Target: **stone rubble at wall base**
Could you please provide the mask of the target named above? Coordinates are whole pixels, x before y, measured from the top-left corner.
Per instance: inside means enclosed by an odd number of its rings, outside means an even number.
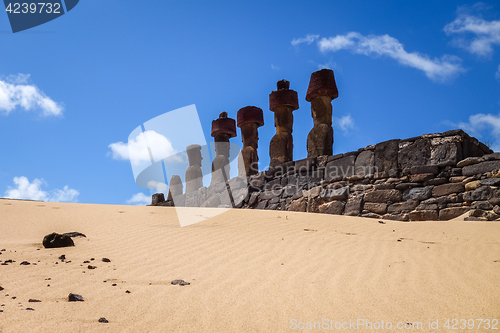
[[[491,221],[500,219],[500,153],[495,153],[462,130],[453,130],[444,133],[428,134],[404,140],[391,140],[347,153],[330,156],[321,156],[288,162],[258,173],[248,178],[248,191],[246,180],[234,177],[229,183],[236,208],[294,211],[355,216],[404,221],[450,220],[470,211],[468,221]],[[196,193],[190,193],[191,199],[181,198],[178,202],[196,202],[189,206],[214,207],[231,207],[232,203],[223,184],[217,187],[201,188]],[[156,205],[174,205],[170,202],[161,202],[155,197]]]

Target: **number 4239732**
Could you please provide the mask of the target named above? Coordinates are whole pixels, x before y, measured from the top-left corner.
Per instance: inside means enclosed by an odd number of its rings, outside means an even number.
[[[61,3],[9,3],[6,9],[7,12],[11,14],[26,14],[28,13],[35,14],[33,13],[61,14]]]

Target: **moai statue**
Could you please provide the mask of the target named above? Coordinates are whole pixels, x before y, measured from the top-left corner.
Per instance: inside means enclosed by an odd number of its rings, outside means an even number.
[[[274,112],[276,132],[270,143],[269,154],[270,152],[270,166],[272,167],[293,160],[293,139],[292,135],[293,125],[293,111],[299,108],[297,92],[289,89],[290,82],[285,80],[281,80],[277,82],[277,91],[272,91],[269,97],[269,104],[270,110]]]
[[[247,106],[240,109],[237,114],[237,125],[241,130],[243,146],[241,153],[241,157],[238,162],[239,172],[239,177],[244,179],[258,172],[258,162],[259,160],[257,152],[258,144],[258,127],[264,126],[263,112],[260,108],[253,106]]]
[[[235,120],[227,117],[227,112],[222,112],[216,120],[212,121],[212,127],[211,136],[214,137],[216,156],[213,160],[212,167],[212,174],[211,185],[214,185],[218,183],[224,183],[229,180],[230,165],[229,162],[229,154],[230,146],[229,139],[236,136],[236,127]]]
[[[186,188],[185,194],[188,194],[196,191],[203,186],[203,176],[201,168],[201,163],[202,159],[201,152],[201,146],[196,144],[190,145],[186,148],[187,156],[188,154],[189,166],[185,174]]]
[[[174,202],[183,195],[183,185],[180,176],[176,175],[173,175],[170,180],[169,185],[169,192],[167,198],[167,202],[173,203],[174,205],[183,206],[178,202]]]
[[[332,114],[332,108],[331,101],[338,97],[338,92],[333,71],[329,69],[322,69],[311,74],[310,81],[306,96],[306,101],[311,102],[311,112],[314,122],[314,127],[309,133],[307,139],[307,145],[308,157],[315,157],[323,155],[333,155],[333,141]]]

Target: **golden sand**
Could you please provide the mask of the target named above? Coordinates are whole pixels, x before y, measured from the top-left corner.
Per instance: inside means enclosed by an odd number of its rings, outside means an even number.
[[[387,221],[383,224],[374,219],[318,214],[234,209],[196,224],[180,228],[175,208],[79,204],[0,200],[0,250],[0,262],[12,259],[14,263],[0,266],[0,310],[0,332],[266,332],[323,331],[344,325],[342,331],[381,332],[376,326],[392,324],[394,332],[398,323],[422,324],[421,332],[444,332],[447,319],[500,319],[500,222],[466,222],[458,220],[442,222],[403,222]],[[41,243],[45,234],[63,232],[82,231],[88,238],[74,238],[75,248],[44,249]],[[85,302],[68,302],[68,293],[83,295]],[[176,278],[191,282],[188,286],[171,285]],[[494,331],[478,327],[476,320],[471,332]],[[363,322],[356,330],[346,324]],[[438,330],[428,327],[438,319]],[[110,323],[98,323],[100,317],[105,317]],[[28,299],[37,299],[42,302],[30,303]],[[102,262],[103,257],[111,259],[109,263]],[[85,260],[97,268],[91,270]],[[26,260],[32,265],[19,265]],[[64,254],[66,262],[57,258]],[[306,329],[315,324],[317,329]]]

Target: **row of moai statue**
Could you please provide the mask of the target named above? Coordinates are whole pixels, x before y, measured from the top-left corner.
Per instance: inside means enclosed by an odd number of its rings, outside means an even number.
[[[258,128],[264,125],[263,109],[253,106],[247,106],[240,109],[237,113],[237,122],[228,116],[226,112],[220,113],[219,118],[212,122],[211,135],[214,139],[216,155],[212,164],[212,171],[211,186],[218,184],[228,184],[230,168],[229,154],[230,150],[230,139],[237,136],[236,125],[240,128],[243,146],[238,163],[238,176],[244,179],[259,172],[258,165]],[[311,113],[314,125],[307,138],[307,147],[308,157],[314,157],[333,154],[332,100],[338,97],[338,92],[333,71],[329,69],[322,69],[311,74],[310,80],[305,100],[311,103]],[[269,150],[271,167],[293,160],[293,111],[299,108],[297,92],[289,88],[290,82],[281,79],[277,84],[277,91],[272,91],[269,97],[269,109],[273,112],[276,132],[270,143]],[[185,175],[186,189],[185,193],[188,194],[196,191],[203,186],[203,176],[201,168],[202,155],[200,145],[191,145],[186,148],[189,164]],[[169,182],[169,192],[167,201],[171,201],[175,197],[183,194],[183,186],[179,175],[174,175]]]

